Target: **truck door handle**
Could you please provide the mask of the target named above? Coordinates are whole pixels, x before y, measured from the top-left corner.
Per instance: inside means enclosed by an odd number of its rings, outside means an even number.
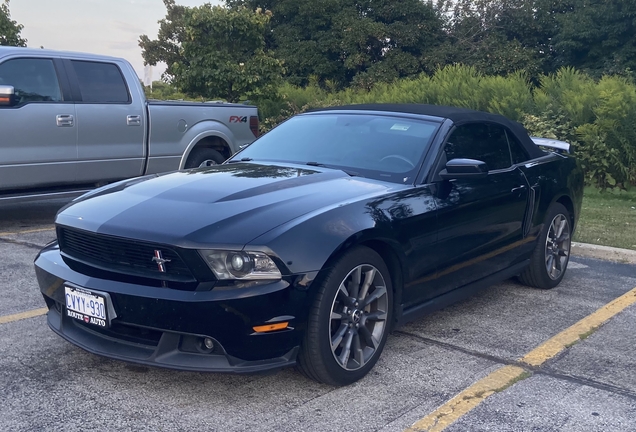
[[[526,188],[526,186],[525,185],[521,185],[521,186],[513,188],[511,191],[511,193],[515,194],[523,192]]]
[[[140,126],[141,124],[141,116],[139,115],[128,115],[127,118],[127,125],[130,126]]]
[[[73,127],[74,125],[74,116],[72,115],[57,115],[56,118],[56,123],[58,127]]]

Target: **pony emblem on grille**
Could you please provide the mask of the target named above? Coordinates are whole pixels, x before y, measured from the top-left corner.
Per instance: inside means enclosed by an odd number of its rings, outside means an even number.
[[[169,259],[164,259],[161,250],[154,250],[154,256],[151,260],[156,263],[160,272],[165,273],[166,271],[165,263],[171,262],[171,260]]]

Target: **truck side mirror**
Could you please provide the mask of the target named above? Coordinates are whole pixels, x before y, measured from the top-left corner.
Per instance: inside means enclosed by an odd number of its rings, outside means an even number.
[[[15,103],[15,90],[13,86],[4,85],[0,85],[0,106],[13,106]]]

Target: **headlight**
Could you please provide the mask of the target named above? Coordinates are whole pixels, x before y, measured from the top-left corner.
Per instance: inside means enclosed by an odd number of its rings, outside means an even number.
[[[198,251],[219,280],[246,280],[269,279],[281,279],[281,275],[280,271],[272,259],[267,255],[261,252],[237,251],[205,250]]]

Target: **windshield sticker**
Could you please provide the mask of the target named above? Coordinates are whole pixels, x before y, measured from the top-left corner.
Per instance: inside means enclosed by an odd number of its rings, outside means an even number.
[[[403,131],[407,131],[410,127],[410,126],[402,124],[395,124],[389,129],[394,130]]]

